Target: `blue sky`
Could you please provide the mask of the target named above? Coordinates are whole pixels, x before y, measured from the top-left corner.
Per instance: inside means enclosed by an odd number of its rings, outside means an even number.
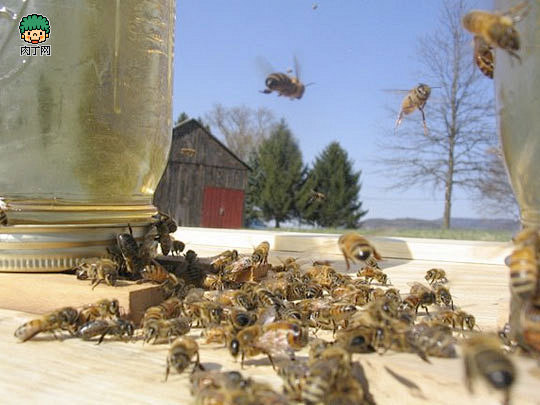
[[[360,197],[369,212],[366,218],[390,218],[407,216],[428,219],[441,218],[443,210],[443,192],[433,193],[431,189],[416,188],[403,192],[385,190],[391,183],[391,173],[382,175],[372,164],[379,154],[377,140],[392,133],[395,117],[389,115],[388,107],[399,107],[402,97],[380,91],[386,88],[410,88],[422,81],[418,74],[421,67],[414,56],[418,38],[436,30],[441,1],[434,0],[322,0],[318,1],[302,0],[177,0],[177,12],[174,72],[173,110],[174,120],[182,110],[194,117],[203,116],[217,102],[229,107],[245,104],[253,108],[264,106],[274,111],[277,117],[284,117],[298,140],[305,163],[311,163],[327,144],[336,140],[347,150],[357,169],[362,169],[362,188]],[[297,55],[301,65],[301,77],[304,82],[317,82],[308,88],[302,99],[293,101],[273,94],[267,95],[257,92],[264,88],[264,74],[257,65],[257,56],[265,57],[279,72],[292,66],[293,55]],[[453,203],[453,217],[480,217],[467,194],[458,192]],[[477,0],[476,8],[493,9],[492,0]],[[420,118],[414,114],[409,119],[417,119],[420,126]],[[318,4],[317,10],[311,9],[314,3]]]

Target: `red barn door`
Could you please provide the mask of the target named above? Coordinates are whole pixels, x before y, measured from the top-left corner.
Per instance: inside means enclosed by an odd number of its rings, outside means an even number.
[[[212,187],[206,187],[204,191],[202,218],[202,226],[216,228],[242,228],[242,222],[243,214],[244,194],[243,190]]]

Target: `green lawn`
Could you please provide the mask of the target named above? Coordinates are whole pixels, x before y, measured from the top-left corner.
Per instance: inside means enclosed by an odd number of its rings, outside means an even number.
[[[467,240],[492,241],[499,241],[503,242],[510,241],[513,235],[512,231],[497,230],[497,231],[478,230],[462,229],[451,229],[447,230],[439,229],[395,229],[388,228],[384,229],[372,229],[368,230],[360,229],[354,230],[364,235],[383,236],[391,236],[446,239]],[[325,228],[309,229],[281,228],[268,228],[268,230],[279,231],[325,233],[333,233],[340,234],[350,230]]]

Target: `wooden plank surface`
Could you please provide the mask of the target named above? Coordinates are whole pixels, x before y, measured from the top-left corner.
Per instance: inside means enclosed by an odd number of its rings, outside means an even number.
[[[393,237],[368,237],[383,257],[410,260],[429,260],[443,262],[456,262],[504,265],[504,259],[511,253],[512,242],[459,241],[455,240]],[[337,244],[339,234],[326,234],[240,229],[242,230],[181,227],[174,235],[177,239],[197,245],[220,246],[227,248],[241,248],[250,249],[265,240],[269,242],[272,250],[303,254],[340,254]]]
[[[107,340],[100,345],[71,338],[59,342],[47,336],[18,344],[12,334],[21,323],[33,318],[32,314],[0,309],[0,385],[0,392],[4,393],[2,403],[98,403],[149,403],[166,404],[190,402],[188,375],[171,374],[168,383],[163,383],[167,345],[144,345],[140,342],[126,343]],[[355,355],[355,360],[361,361],[370,384],[370,389],[378,404],[493,404],[501,402],[499,395],[478,388],[477,396],[472,396],[464,389],[462,359],[431,359],[432,364],[427,364],[412,354],[390,352],[383,354]],[[381,263],[392,283],[403,292],[408,292],[407,282],[422,281],[426,270],[432,267],[441,267],[446,270],[457,305],[476,316],[478,323],[483,330],[493,330],[506,319],[508,298],[507,271],[504,266],[463,263],[447,263],[389,259]],[[540,404],[536,388],[539,382],[537,363],[523,358],[516,358],[519,375],[514,392],[514,404]],[[209,369],[240,370],[240,364],[234,362],[228,352],[218,345],[204,345],[199,339],[201,350],[201,362]],[[267,381],[277,389],[281,388],[281,381],[264,357],[260,356],[247,361],[245,374]],[[99,285],[93,292],[87,284],[83,283],[93,300],[101,293],[109,297],[119,294],[122,289]],[[187,245],[201,256],[212,256],[224,248]],[[340,255],[324,254],[315,258],[332,260],[336,269],[344,271],[344,263]],[[54,303],[58,298],[44,287],[41,291],[42,298]],[[278,262],[278,257],[288,256],[291,252],[272,252],[271,261]],[[413,385],[397,381],[395,375],[408,379]],[[196,337],[200,336],[200,329],[193,329],[189,335]],[[26,277],[33,275],[24,274],[19,281],[20,286],[25,284]],[[307,356],[307,351],[303,350],[298,357]]]

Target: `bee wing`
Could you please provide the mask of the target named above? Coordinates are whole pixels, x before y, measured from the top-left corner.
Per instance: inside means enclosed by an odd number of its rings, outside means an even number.
[[[294,63],[294,67],[295,75],[298,80],[300,80],[301,76],[300,65],[296,56],[296,54],[293,58]]]
[[[278,329],[272,329],[264,332],[256,341],[255,346],[274,357],[286,357],[291,358],[294,352],[294,351],[290,346],[288,342],[288,330]]]
[[[257,70],[265,77],[274,72],[276,72],[275,68],[272,65],[265,57],[261,56],[257,56],[256,58],[256,62]]]
[[[383,93],[384,92],[395,94],[400,94],[400,95],[408,93],[411,89],[407,90],[401,89],[382,89]]]
[[[270,306],[265,309],[262,313],[257,320],[256,324],[258,324],[263,326],[273,322],[277,319],[277,312],[274,306]]]

